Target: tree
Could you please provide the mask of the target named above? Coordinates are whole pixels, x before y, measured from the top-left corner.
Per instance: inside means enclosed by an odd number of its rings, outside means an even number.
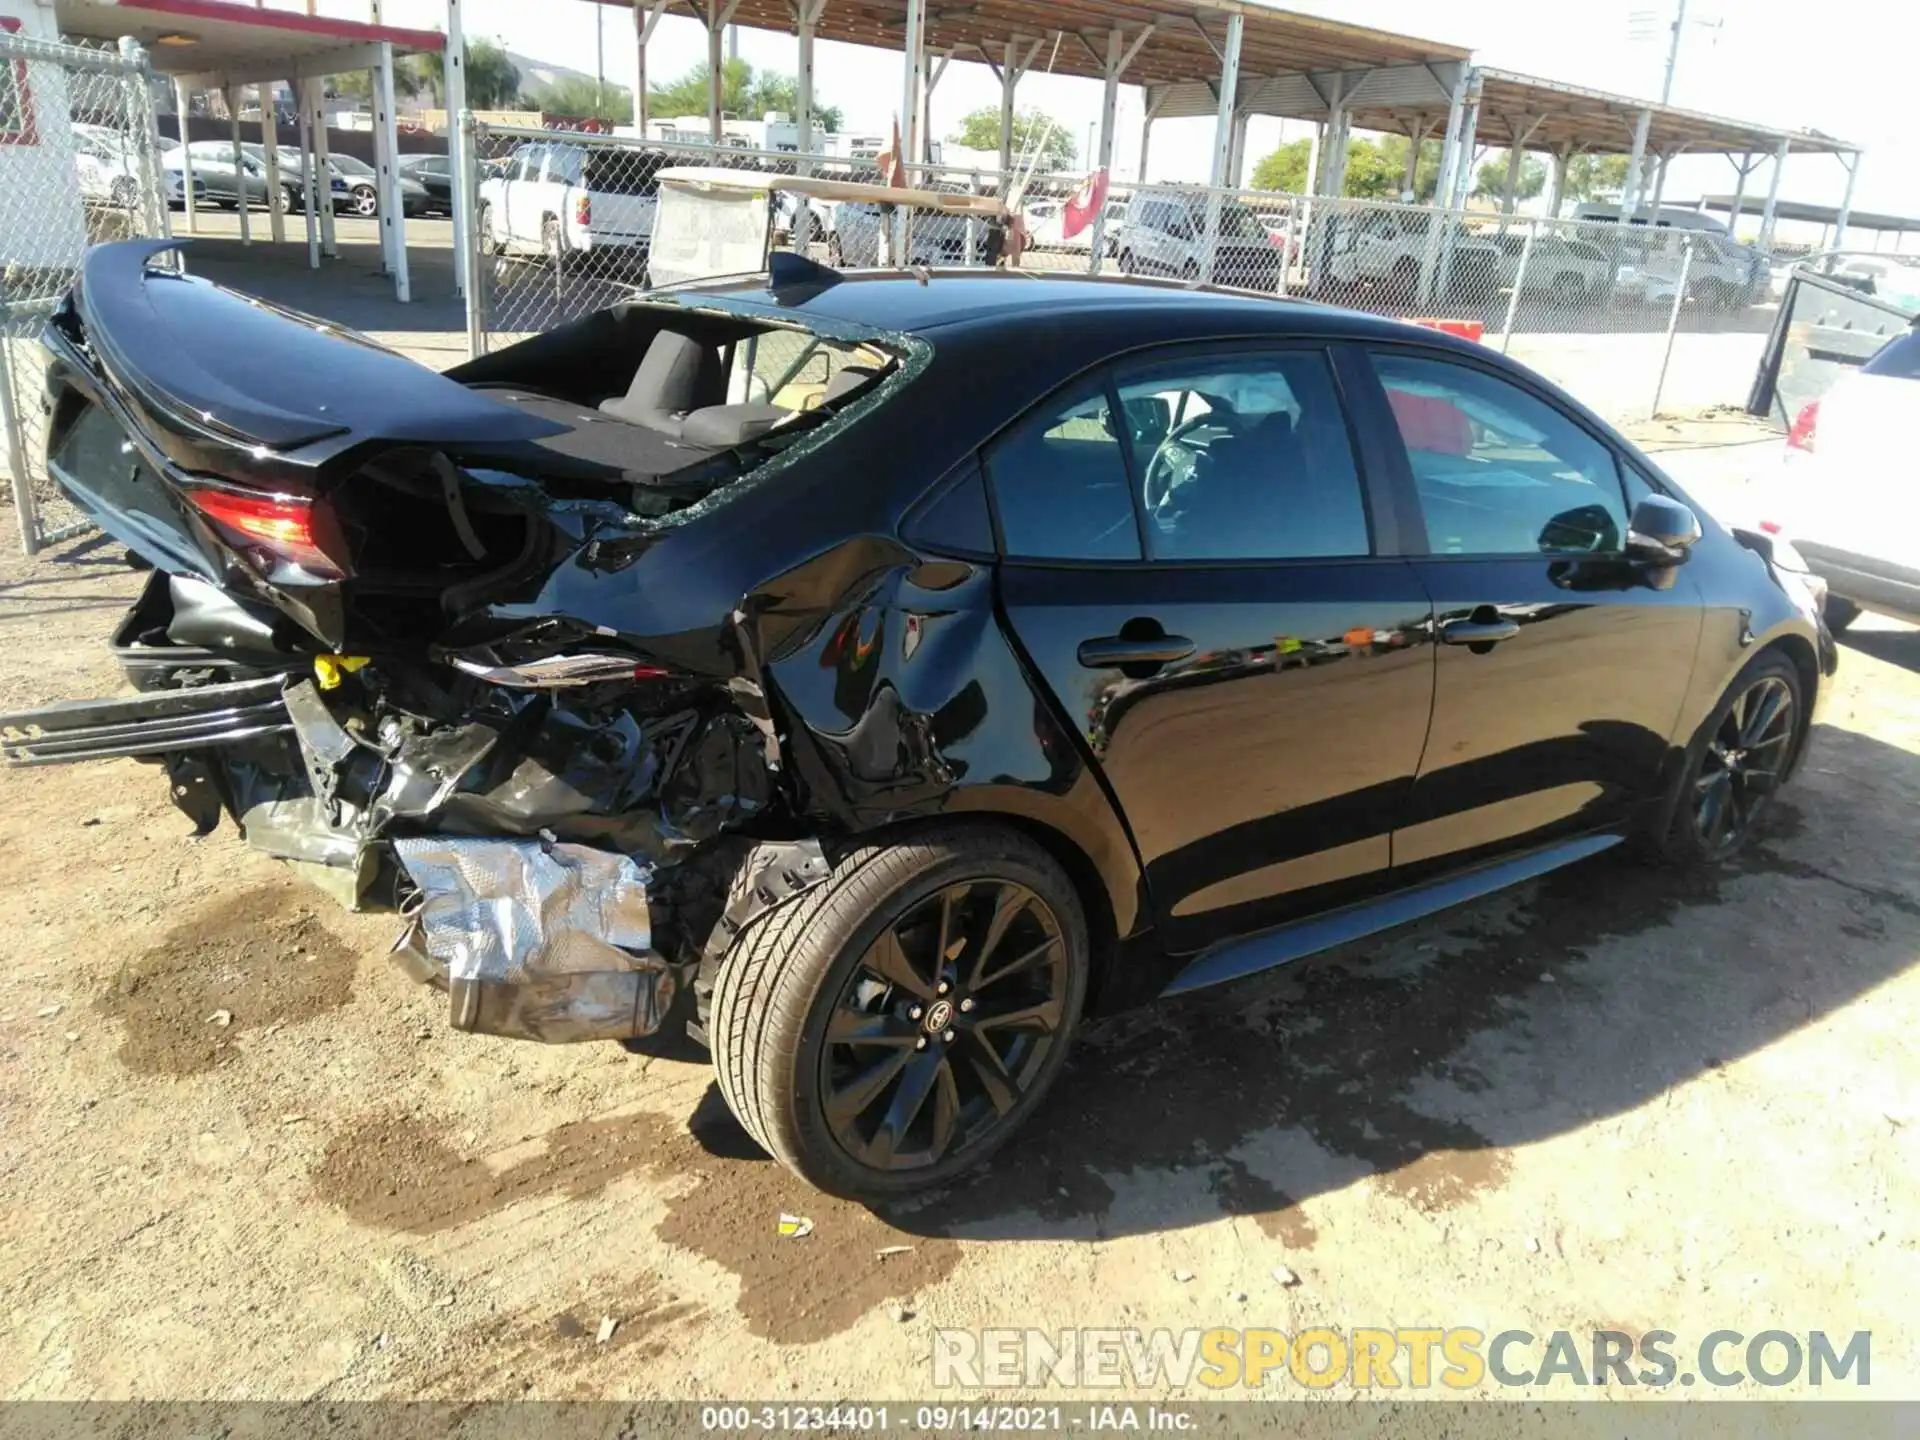
[[[1504,197],[1509,163],[1509,151],[1494,151],[1477,171],[1472,195],[1498,201]],[[1525,156],[1522,161],[1515,191],[1516,200],[1532,199],[1545,189],[1549,171],[1545,163],[1532,156]]]
[[[1623,194],[1629,165],[1629,157],[1621,154],[1599,156],[1584,154],[1571,158],[1567,168],[1564,198],[1576,202],[1611,199],[1616,200]]]
[[[542,93],[540,107],[544,112],[573,119],[596,119],[612,124],[630,124],[632,117],[631,91],[611,82],[600,82],[588,76],[567,76],[557,81]]]
[[[1403,190],[1409,139],[1400,135],[1384,135],[1377,141],[1357,137],[1349,142],[1343,194],[1350,197],[1399,199]],[[1301,192],[1306,186],[1311,142],[1305,138],[1286,143],[1257,162],[1250,181],[1254,188]],[[1437,186],[1440,145],[1436,140],[1422,144],[1420,168],[1415,187],[1416,199],[1431,200]]]
[[[521,76],[501,44],[482,38],[468,41],[466,60],[466,97],[468,107],[475,110],[499,110],[517,108]],[[430,92],[438,104],[444,105],[444,54],[434,50],[413,57],[420,88]]]
[[[771,111],[794,117],[798,109],[798,90],[796,77],[768,71],[757,72],[749,62],[735,57],[722,62],[721,110],[724,115],[759,121]],[[651,117],[669,119],[684,116],[706,116],[709,104],[709,67],[702,62],[662,87],[649,91],[648,108]],[[835,131],[844,119],[840,107],[823,104],[816,99],[813,108],[814,126],[821,131]]]
[[[1077,149],[1068,127],[1038,109],[1021,109],[1014,115],[1011,130],[1013,155],[1023,163],[1037,151],[1039,158],[1034,167],[1037,172],[1070,170],[1076,163]],[[999,151],[1001,114],[999,107],[982,107],[962,118],[959,129],[947,137],[951,143],[982,151]]]

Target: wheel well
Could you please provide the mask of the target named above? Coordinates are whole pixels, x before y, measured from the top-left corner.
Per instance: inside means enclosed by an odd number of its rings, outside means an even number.
[[[1789,634],[1778,638],[1763,649],[1762,654],[1773,652],[1784,654],[1794,666],[1801,681],[1805,701],[1798,722],[1798,734],[1794,748],[1793,769],[1797,770],[1800,759],[1805,752],[1805,741],[1811,726],[1813,703],[1820,681],[1818,661],[1812,646],[1803,636]]]
[[[1013,829],[1040,846],[1063,869],[1079,900],[1087,922],[1090,969],[1085,1004],[1093,1006],[1118,948],[1117,926],[1107,890],[1092,859],[1064,833],[1028,817],[998,811],[957,812],[903,822],[847,838],[850,845],[894,844],[918,831],[936,827],[946,828],[958,825]]]

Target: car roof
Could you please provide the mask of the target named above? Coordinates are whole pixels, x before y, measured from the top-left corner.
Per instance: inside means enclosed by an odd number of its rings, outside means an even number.
[[[804,324],[813,317],[874,331],[922,334],[958,326],[1023,330],[1071,324],[1075,317],[1137,315],[1156,338],[1208,335],[1322,334],[1405,338],[1407,327],[1401,322],[1282,297],[1121,278],[1042,276],[1030,271],[948,272],[851,272],[832,285],[776,297],[763,279],[699,285],[677,293],[677,299],[696,304],[704,297],[723,298],[731,308],[781,315]]]

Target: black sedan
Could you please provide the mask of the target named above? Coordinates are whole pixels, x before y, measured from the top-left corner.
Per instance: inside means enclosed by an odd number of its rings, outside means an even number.
[[[1718,862],[1742,845],[1800,759],[1834,653],[1812,582],[1788,547],[1719,527],[1622,436],[1535,374],[1477,346],[1384,320],[1301,303],[1140,283],[998,274],[846,277],[785,255],[771,276],[645,296],[439,375],[361,339],[147,263],[171,242],[131,242],[90,251],[81,285],[52,322],[50,467],[70,496],[155,569],[114,643],[140,694],[0,719],[10,757],[25,764],[131,755],[164,765],[177,803],[203,831],[230,815],[251,844],[406,917],[399,963],[448,992],[455,1027],[553,1041],[688,1033],[709,1046],[725,1099],[758,1142],[819,1187],[872,1198],[939,1185],[991,1153],[1039,1104],[1086,1015],[1247,975],[1629,843],[1673,866]]]
[[[437,153],[403,155],[397,163],[402,177],[420,186],[427,193],[423,213],[437,213],[451,216],[454,212],[451,160],[448,155]]]

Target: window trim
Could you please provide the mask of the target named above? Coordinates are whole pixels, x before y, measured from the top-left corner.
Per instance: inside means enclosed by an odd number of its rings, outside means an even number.
[[[1623,468],[1631,463],[1619,440],[1597,429],[1588,417],[1545,391],[1530,375],[1480,356],[1413,342],[1368,339],[1353,346],[1371,384],[1364,403],[1372,410],[1385,461],[1394,487],[1396,504],[1402,509],[1402,547],[1398,553],[1404,557],[1445,562],[1549,562],[1573,559],[1614,560],[1624,558],[1625,550],[1581,553],[1515,552],[1441,552],[1433,550],[1409,456],[1374,357],[1385,354],[1457,365],[1502,381],[1553,410],[1601,448],[1614,462],[1616,492],[1624,514],[1631,519]]]

